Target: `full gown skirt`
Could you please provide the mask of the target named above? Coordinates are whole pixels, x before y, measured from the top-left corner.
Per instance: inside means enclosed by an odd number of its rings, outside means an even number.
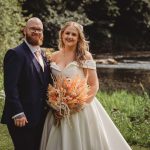
[[[123,137],[101,104],[96,97],[95,97],[91,103],[86,105],[84,109],[81,111],[70,116],[68,121],[68,119],[67,118],[63,118],[59,127],[54,124],[55,120],[51,111],[51,109],[47,115],[44,126],[40,150],[131,150],[130,146],[128,144]],[[96,69],[96,63],[92,60],[86,60],[82,67],[79,67],[78,63],[74,61],[69,64],[68,64],[62,71],[59,66],[54,62],[51,63],[52,73],[55,75],[62,75],[67,77],[71,77],[75,76],[80,75],[81,78],[85,78],[84,71],[83,73],[83,68],[94,69]]]

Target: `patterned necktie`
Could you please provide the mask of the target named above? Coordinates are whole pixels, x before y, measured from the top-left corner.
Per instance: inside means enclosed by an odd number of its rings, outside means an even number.
[[[38,49],[37,51],[34,52],[35,55],[37,60],[41,66],[44,73],[44,65],[41,53]]]

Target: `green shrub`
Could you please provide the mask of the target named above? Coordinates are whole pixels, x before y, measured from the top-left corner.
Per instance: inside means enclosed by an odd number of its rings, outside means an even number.
[[[4,0],[6,1],[0,0],[0,19],[0,67],[2,66],[2,62],[4,54],[8,48],[11,48],[17,45],[21,39],[21,29],[25,22],[24,18],[21,13],[22,13],[22,11],[20,3],[16,0]]]

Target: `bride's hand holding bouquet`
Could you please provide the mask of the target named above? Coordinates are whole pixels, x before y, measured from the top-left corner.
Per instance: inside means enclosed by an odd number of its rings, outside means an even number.
[[[48,89],[48,102],[49,106],[53,108],[53,112],[55,120],[56,120],[56,124],[60,124],[61,119],[66,117],[69,118],[69,116],[75,113],[79,112],[84,108],[86,99],[87,99],[88,95],[89,88],[87,84],[87,79],[81,79],[80,75],[73,78],[69,78],[61,76],[57,76],[59,77],[54,78],[54,84],[53,86],[49,84]]]

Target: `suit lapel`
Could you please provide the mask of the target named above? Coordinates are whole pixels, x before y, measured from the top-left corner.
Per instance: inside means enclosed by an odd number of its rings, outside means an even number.
[[[47,69],[47,63],[43,50],[41,54],[42,55],[44,66],[44,71],[48,70]]]
[[[34,65],[38,74],[39,77],[42,83],[44,82],[43,79],[41,68],[41,67],[38,62],[29,48],[26,44],[24,41],[25,51]]]
[[[33,56],[32,61],[37,71],[41,81],[43,83],[43,77],[42,74],[43,72],[42,72],[42,69],[41,67],[34,56]],[[32,54],[33,55],[33,54]]]

